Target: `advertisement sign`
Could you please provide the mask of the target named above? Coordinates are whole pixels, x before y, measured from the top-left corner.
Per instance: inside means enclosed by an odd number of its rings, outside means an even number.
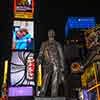
[[[10,80],[11,86],[23,86],[21,85],[29,86],[30,85],[35,86],[35,81],[34,76],[35,78],[35,72],[34,74],[35,70],[35,65],[34,60],[35,62],[34,55],[32,52],[20,51],[15,51],[13,52],[12,53],[11,61],[10,70]]]
[[[27,60],[27,79],[29,80],[33,80],[34,78],[35,65],[35,60],[33,55],[32,55],[28,57]]]
[[[10,97],[23,96],[33,96],[33,88],[30,86],[24,87],[26,86],[21,86],[23,87],[10,87],[8,90],[8,96]]]
[[[12,48],[12,50],[33,50],[34,48],[34,44],[35,46],[34,41],[34,22],[32,21],[26,21],[14,20],[13,25],[13,32],[12,30],[13,35]]]
[[[34,0],[14,0],[14,17],[17,18],[30,19],[32,19],[34,15]]]

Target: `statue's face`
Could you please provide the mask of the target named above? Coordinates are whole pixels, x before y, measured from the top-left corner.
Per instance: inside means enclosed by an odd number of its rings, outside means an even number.
[[[48,37],[50,41],[54,40],[55,32],[54,30],[49,30],[48,33]]]

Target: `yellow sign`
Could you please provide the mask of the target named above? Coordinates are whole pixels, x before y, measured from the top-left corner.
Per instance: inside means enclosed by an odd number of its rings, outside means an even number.
[[[40,88],[42,85],[42,70],[41,63],[38,67],[38,75],[37,84]]]
[[[7,77],[8,69],[8,60],[6,60],[4,66],[4,82],[2,83],[6,84]]]
[[[21,18],[28,19],[32,19],[33,16],[32,13],[26,12],[16,12],[15,17],[16,18]]]

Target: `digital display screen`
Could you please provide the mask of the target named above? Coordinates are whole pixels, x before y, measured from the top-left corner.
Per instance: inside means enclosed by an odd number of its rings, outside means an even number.
[[[33,18],[34,14],[34,1],[36,0],[14,0],[14,17],[17,18],[31,19]]]
[[[10,97],[23,96],[32,96],[33,94],[33,88],[29,86],[27,87],[10,87],[8,90],[8,96]]]
[[[12,31],[13,35],[12,48],[14,50],[30,50],[34,49],[35,45],[34,47],[35,43],[34,45],[34,23],[31,21],[21,21],[15,20],[13,23],[13,33]]]
[[[35,74],[35,63],[34,54],[32,52],[20,51],[22,52],[17,51],[13,51],[15,52],[12,52],[11,64],[10,69],[10,77],[11,83],[10,81],[12,87],[13,86],[17,86],[28,85],[29,86],[30,85],[35,86],[35,78],[34,80]]]

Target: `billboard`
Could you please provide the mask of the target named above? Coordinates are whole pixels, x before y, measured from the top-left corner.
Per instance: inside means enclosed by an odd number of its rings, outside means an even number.
[[[17,18],[28,19],[32,19],[34,15],[34,1],[36,0],[14,0],[14,17]]]
[[[35,46],[34,41],[34,22],[32,21],[26,21],[14,20],[13,25],[13,32],[12,30],[13,35],[12,46],[12,50],[30,50],[34,49],[34,44]]]
[[[70,33],[68,31],[72,29],[82,29],[87,28],[85,29],[90,28],[94,28],[96,25],[96,18],[94,17],[81,17],[75,16],[77,17],[69,16],[67,21],[65,25],[65,34],[66,38]]]
[[[95,21],[95,17],[70,17],[69,20],[69,27],[72,28],[91,28],[95,27],[96,23]]]
[[[12,87],[8,88],[8,96],[11,97],[16,97],[19,96],[17,97],[22,96],[33,96],[33,88],[30,86],[24,87],[26,86],[21,86],[23,87]]]
[[[30,85],[35,86],[35,77],[34,79],[35,75],[35,61],[34,54],[32,52],[20,51],[22,52],[17,51],[13,51],[15,52],[12,52],[11,62],[10,71],[10,80],[11,86],[19,86],[26,85],[24,86],[28,85],[29,86]]]

